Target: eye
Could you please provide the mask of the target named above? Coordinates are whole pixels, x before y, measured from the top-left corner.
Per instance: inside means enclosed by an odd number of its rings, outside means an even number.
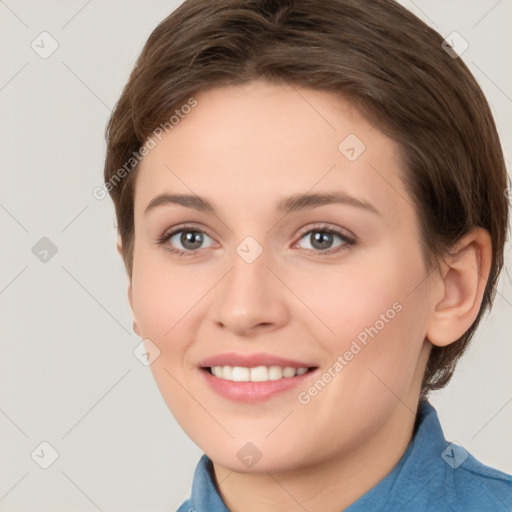
[[[195,226],[182,226],[178,229],[175,229],[165,234],[157,240],[157,245],[164,245],[167,250],[180,256],[191,256],[197,253],[201,249],[212,247],[214,240],[203,231]],[[301,247],[309,251],[322,256],[340,252],[347,249],[356,243],[355,239],[348,236],[342,232],[331,227],[322,225],[313,228],[302,234],[300,240],[294,245],[298,245],[300,241],[305,240],[309,247]],[[203,246],[206,239],[210,239],[210,243],[207,247]]]
[[[164,234],[157,242],[160,246],[166,244],[166,248],[170,251],[182,255],[191,255],[196,253],[200,249],[205,248],[203,245],[206,238],[213,242],[213,239],[207,235],[204,231],[200,230],[193,226],[189,227],[183,225],[181,228]]]
[[[349,237],[339,230],[326,226],[317,226],[303,234],[299,240],[305,240],[310,245],[302,248],[323,255],[335,253],[342,251],[355,244],[355,240]],[[336,238],[340,243],[335,244]]]

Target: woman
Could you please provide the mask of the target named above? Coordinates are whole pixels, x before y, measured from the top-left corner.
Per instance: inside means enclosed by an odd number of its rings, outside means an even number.
[[[512,505],[512,477],[479,462],[460,446],[446,441],[428,394],[447,385],[484,312],[490,308],[501,268],[508,216],[505,164],[493,119],[482,92],[459,56],[460,40],[449,42],[392,0],[219,1],[187,0],[154,30],[147,42],[108,124],[105,187],[114,201],[120,238],[118,247],[127,268],[135,331],[144,339],[147,357],[165,401],[185,432],[205,452],[196,469],[191,497],[179,511],[370,510],[509,510]]]

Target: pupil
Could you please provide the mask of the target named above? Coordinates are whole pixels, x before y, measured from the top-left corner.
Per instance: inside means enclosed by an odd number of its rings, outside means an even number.
[[[332,236],[330,233],[322,232],[317,232],[311,235],[312,239],[312,246],[319,249],[324,249],[329,248],[332,242]]]
[[[200,247],[202,243],[202,233],[197,232],[188,231],[190,232],[184,232],[181,237],[181,242],[186,249],[194,250]]]

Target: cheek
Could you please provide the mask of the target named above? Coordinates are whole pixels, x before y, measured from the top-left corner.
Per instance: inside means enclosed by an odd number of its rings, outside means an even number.
[[[187,351],[195,337],[191,327],[197,320],[194,316],[199,309],[196,304],[208,289],[208,283],[192,279],[189,272],[165,262],[165,257],[156,258],[148,251],[140,250],[134,262],[132,281],[133,313],[139,327],[141,337],[151,340],[161,352],[150,367],[161,394],[175,418],[185,431],[190,431],[190,422],[202,420],[201,411],[195,410],[190,400],[190,396],[185,390],[189,388],[187,368]]]
[[[318,337],[333,363],[340,356],[346,355],[347,367],[343,370],[344,378],[364,382],[369,386],[382,386],[370,368],[392,387],[406,386],[410,381],[415,370],[417,358],[423,344],[426,327],[426,306],[425,297],[421,283],[426,274],[420,251],[415,248],[409,248],[408,252],[388,248],[377,253],[373,252],[371,260],[365,262],[363,257],[353,264],[340,267],[339,272],[332,272],[323,281],[325,285],[319,286],[321,280],[310,278],[300,289],[309,307],[322,322],[316,321]]]
[[[141,336],[150,339],[165,353],[165,347],[172,338],[180,319],[186,312],[186,308],[193,298],[199,291],[196,282],[185,279],[183,272],[173,271],[173,267],[169,264],[165,264],[165,257],[160,256],[155,259],[155,251],[140,249],[136,246],[132,279],[132,293],[133,313],[139,327]],[[178,345],[173,344],[178,350]]]
[[[386,328],[391,324],[400,323],[406,315],[396,313],[398,309],[410,311],[418,308],[418,294],[413,292],[424,277],[425,272],[420,254],[415,254],[414,247],[407,253],[388,247],[383,247],[378,251],[356,254],[350,261],[342,262],[338,268],[334,266],[296,276],[294,291],[304,299],[310,310],[326,327],[324,332],[331,340],[338,339],[342,343],[348,339],[354,337],[376,323],[379,331],[383,330],[383,320]],[[329,337],[328,326],[331,332]]]
[[[226,270],[218,267],[199,265],[176,264],[164,252],[140,248],[134,263],[132,282],[132,299],[134,316],[139,327],[141,337],[150,339],[160,350],[160,356],[152,365],[153,373],[164,380],[169,380],[166,369],[174,375],[183,377],[191,367],[191,348],[198,337],[197,331],[205,322],[208,310],[215,293],[215,287]]]

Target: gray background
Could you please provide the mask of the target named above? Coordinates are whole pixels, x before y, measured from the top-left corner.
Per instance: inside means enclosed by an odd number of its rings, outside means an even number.
[[[126,296],[127,282],[122,263],[115,250],[116,234],[111,199],[95,200],[91,190],[101,184],[105,147],[103,129],[139,52],[153,28],[181,2],[169,1],[74,0],[70,1],[0,0],[0,142],[0,218],[1,234],[0,295],[1,345],[0,372],[0,511],[172,511],[188,496],[194,469],[201,452],[178,427],[160,395],[150,371],[132,353],[141,340],[133,333],[131,314]],[[507,270],[500,282],[493,315],[485,319],[469,351],[448,388],[431,396],[449,440],[458,442],[485,463],[512,473],[512,378],[510,245],[507,246]],[[490,101],[507,156],[511,154],[512,104],[512,69],[510,64],[512,0],[403,1],[402,3],[445,36],[457,30],[470,44],[463,56]],[[45,60],[30,45],[44,30],[50,33],[60,46]],[[58,248],[55,255],[34,254],[32,248],[45,236]],[[52,454],[40,442],[47,441],[59,454],[48,470],[39,467]]]

